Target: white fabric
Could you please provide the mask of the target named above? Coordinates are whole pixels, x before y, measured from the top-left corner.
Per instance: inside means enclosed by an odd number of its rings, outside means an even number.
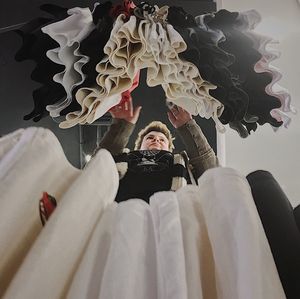
[[[43,190],[54,196],[59,201],[66,190],[69,184],[73,182],[80,172],[69,163],[65,157],[64,153],[57,139],[50,130],[41,128],[29,128],[25,130],[21,129],[0,139],[1,153],[6,148],[6,153],[2,158],[0,162],[0,247],[0,295],[4,292],[8,284],[17,270],[22,260],[29,250],[42,228],[39,213],[39,200],[42,196]],[[6,146],[10,143],[10,148]]]
[[[5,135],[0,138],[0,174],[1,172],[1,161],[6,154],[7,153],[13,148],[18,141],[19,141],[20,137],[24,131],[24,129],[19,129],[11,133]]]
[[[180,214],[180,221],[182,228],[183,243],[184,249],[186,274],[187,290],[189,299],[217,298],[215,271],[214,259],[212,250],[203,213],[201,202],[199,199],[199,187],[189,185],[177,191],[176,192]]]
[[[107,108],[116,105],[121,93],[127,90],[132,86],[135,76],[140,69],[147,68],[147,85],[152,86],[161,85],[165,92],[167,99],[188,111],[192,114],[207,118],[213,117],[219,131],[224,131],[224,127],[218,119],[223,110],[223,105],[209,94],[209,90],[217,87],[202,79],[196,66],[179,58],[178,54],[186,50],[186,44],[178,32],[168,23],[164,28],[158,21],[157,23],[151,18],[139,21],[132,15],[127,22],[122,14],[117,18],[108,41],[104,48],[104,52],[107,56],[95,67],[99,74],[96,80],[98,85],[91,88],[81,88],[76,95],[76,99],[81,106],[81,111],[71,112],[66,116],[66,120],[60,124],[61,128],[71,127],[79,123],[91,123],[104,114]]]
[[[58,42],[59,47],[48,51],[46,53],[49,59],[58,64],[64,65],[65,67],[64,71],[53,76],[53,80],[58,83],[62,84],[68,96],[62,101],[53,105],[49,105],[46,107],[52,117],[58,117],[60,112],[70,104],[72,100],[72,90],[77,86],[83,83],[85,76],[82,71],[82,66],[88,62],[89,57],[81,54],[79,50],[80,42],[88,36],[88,34],[96,27],[93,23],[92,14],[89,8],[82,8],[76,7],[68,10],[69,17],[61,21],[53,23],[42,28],[42,31],[50,36],[54,40]]]
[[[116,215],[118,206],[117,203],[112,203],[106,208],[98,222],[93,232],[89,243],[85,251],[82,259],[75,274],[67,294],[65,298],[72,299],[83,299],[98,298],[101,286],[101,281],[110,249],[113,237],[114,228],[117,221]]]
[[[180,59],[178,54],[186,50],[187,47],[183,39],[178,32],[174,29],[172,25],[168,24],[164,28],[161,23],[155,23],[153,20],[149,19],[145,26],[143,34],[150,52],[154,59],[155,64],[149,65],[147,71],[147,85],[152,86],[161,85],[165,92],[167,99],[172,102],[188,111],[192,114],[207,118],[212,117],[216,123],[218,129],[222,130],[223,127],[217,118],[223,112],[223,105],[217,100],[209,95],[209,90],[217,87],[202,79],[196,66],[190,62]]]
[[[105,150],[100,150],[78,177],[69,187],[67,191],[61,199],[60,203],[33,245],[6,292],[4,298],[47,298],[52,299],[64,297],[71,279],[75,271],[93,230],[101,214],[108,204],[112,203],[116,194],[118,186],[118,176],[115,164],[110,154]],[[60,172],[56,177],[60,179],[64,176],[64,172]]]
[[[127,91],[132,86],[135,76],[139,69],[135,68],[135,73],[132,72],[130,77],[127,73],[131,71],[125,58],[133,54],[126,48],[126,44],[128,45],[136,39],[133,32],[137,32],[136,19],[133,15],[128,22],[125,22],[125,16],[120,14],[115,22],[111,33],[110,38],[104,48],[104,52],[106,55],[96,67],[96,69],[99,74],[93,87],[83,87],[78,90],[75,96],[77,101],[81,106],[81,111],[70,112],[66,116],[66,120],[60,123],[60,128],[68,128],[78,124],[91,123],[100,117],[112,107],[120,102],[121,98],[121,93]],[[113,64],[109,56],[109,49],[113,45],[119,50],[122,45],[123,53],[114,56],[121,58],[116,60],[118,63]],[[122,26],[127,35],[123,36],[123,45],[117,36],[118,30],[121,30]],[[120,67],[120,62],[123,58],[124,63]],[[133,46],[131,50],[137,51]],[[131,34],[133,36],[130,41]],[[125,53],[127,49],[129,52]]]
[[[158,299],[176,298],[181,299],[187,298],[185,267],[181,227],[177,200],[174,192],[162,192],[154,195],[150,201],[150,206],[141,200],[133,199],[118,204],[114,203],[107,208],[93,233],[89,244],[70,287],[67,298],[73,299],[94,298],[103,298]]]
[[[157,261],[158,272],[157,277],[159,285],[158,299],[187,299],[187,287],[182,234],[179,213],[178,202],[175,193],[171,191],[167,192],[160,192],[153,195],[150,199],[150,206],[152,213],[156,241]]]
[[[132,299],[147,298],[152,299],[157,298],[158,289],[157,285],[156,244],[151,214],[149,206],[142,200],[132,199],[122,203],[110,205],[104,213],[93,234],[90,242],[69,290],[67,298],[73,299],[104,298],[118,299],[116,298]]]
[[[100,97],[96,88],[82,88],[77,91],[75,96],[77,101],[81,106],[83,110],[79,111],[71,112],[66,115],[66,120],[61,122],[59,125],[60,128],[69,128],[78,124],[92,123],[93,119],[89,121],[88,118],[95,117],[95,120],[103,115],[111,108],[119,103],[122,99],[122,95],[118,94],[107,97],[104,100]]]
[[[224,168],[218,168],[207,171],[199,180],[199,186],[186,186],[175,192],[158,192],[151,197],[149,206],[141,200],[132,199],[117,205],[111,205],[105,212],[92,236],[89,246],[81,262],[68,294],[68,298],[160,298],[186,298],[193,299],[204,298],[279,299],[285,297],[268,243],[253,200],[249,186],[245,178],[232,169]]]
[[[0,254],[1,294],[5,298],[50,298],[87,299],[91,298],[110,299],[124,298],[133,299],[209,299],[213,298],[228,299],[280,299],[285,297],[272,255],[246,178],[231,168],[216,168],[208,170],[198,179],[198,186],[187,185],[175,192],[170,191],[156,193],[150,199],[149,205],[142,200],[132,199],[118,204],[114,202],[119,180],[116,166],[110,154],[105,150],[100,150],[83,171],[76,169],[69,164],[56,137],[48,129],[30,128],[17,131],[0,139]],[[58,205],[43,229],[38,214],[38,203],[43,191],[47,191],[58,200]]]
[[[156,265],[156,254],[153,227],[149,205],[140,200],[133,199],[126,202],[119,203],[118,210],[116,217],[118,220],[115,225],[111,247],[107,260],[106,265],[101,282],[101,286],[100,293],[98,298],[102,299],[107,298],[115,299],[119,298],[130,299],[136,299],[141,298],[150,299],[157,298],[157,283],[156,278],[157,274]]]
[[[207,171],[202,175],[198,181],[199,186],[198,197],[201,202],[204,217],[213,253],[215,265],[215,269],[217,292],[217,298],[266,299],[270,298],[274,299],[285,298],[283,290],[273,258],[272,254],[259,217],[251,194],[251,190],[246,178],[233,169],[227,168],[215,168]]]

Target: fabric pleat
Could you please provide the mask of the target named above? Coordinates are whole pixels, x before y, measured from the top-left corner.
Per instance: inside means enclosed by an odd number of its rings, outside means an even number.
[[[188,298],[187,293],[184,255],[178,203],[174,192],[162,192],[154,195],[150,200],[150,205],[138,199],[133,199],[109,206],[105,211],[92,235],[90,242],[75,275],[68,293],[68,298],[144,298],[155,299]],[[96,265],[92,262],[97,260]]]
[[[207,170],[198,180],[198,185],[186,185],[175,192],[167,191],[154,193],[150,198],[149,204],[141,199],[135,198],[119,203],[115,202],[119,183],[117,167],[110,153],[102,148],[83,170],[76,169],[68,162],[57,139],[50,130],[36,127],[16,131],[0,139],[0,223],[1,227],[0,236],[0,288],[2,298],[78,298],[183,299],[210,298],[271,299],[298,298],[298,254],[299,232],[291,206],[275,180],[269,173],[260,171],[249,175],[248,180],[234,169],[220,167]],[[56,198],[57,206],[43,228],[40,218],[39,201],[44,191]]]
[[[156,242],[159,292],[158,298],[164,298],[169,299],[173,298],[184,299],[188,299],[185,262],[182,233],[179,212],[179,207],[177,198],[175,193],[170,191],[165,192],[159,192],[153,195],[150,199],[150,206],[152,213]]]
[[[181,53],[182,57],[196,65],[204,79],[216,85],[216,89],[210,91],[210,94],[219,100],[227,109],[231,106],[232,114],[239,119],[243,118],[247,110],[248,104],[248,96],[243,90],[237,87],[234,81],[233,74],[229,71],[229,66],[233,64],[235,59],[235,56],[221,49],[218,44],[226,39],[221,30],[213,30],[207,27],[203,20],[203,16],[194,17],[188,14],[180,7],[169,7],[168,21],[171,23],[184,39],[188,46],[187,50]]]
[[[119,204],[117,209],[116,222],[113,233],[113,238],[103,274],[100,290],[98,298],[127,298],[125,299],[136,298],[157,298],[157,293],[158,289],[156,280],[157,272],[155,243],[152,219],[149,205],[142,201],[134,199]]]
[[[67,11],[70,16],[61,21],[53,23],[42,28],[41,31],[48,35],[59,44],[59,47],[54,49],[48,50],[46,54],[49,59],[56,63],[64,66],[64,71],[54,75],[53,80],[63,86],[67,95],[66,99],[53,105],[48,105],[46,109],[50,112],[50,116],[55,117],[59,116],[60,111],[62,110],[70,104],[72,100],[72,90],[83,82],[85,78],[81,69],[84,64],[86,64],[89,58],[79,52],[79,46],[81,41],[87,37],[90,32],[94,29],[94,25],[91,12],[89,8],[82,8],[76,7]]]
[[[150,299],[157,298],[158,292],[157,268],[156,259],[156,245],[153,222],[149,205],[143,201],[136,199],[131,200],[118,204],[114,203],[105,210],[94,232],[90,243],[76,273],[68,293],[68,298],[148,298]],[[96,264],[93,263],[97,260]]]
[[[118,176],[116,167],[110,154],[105,150],[100,150],[94,158],[74,181],[69,184],[68,188],[62,196],[59,204],[34,243],[8,288],[3,298],[60,298],[65,297],[71,278],[76,270],[78,264],[88,242],[96,223],[106,207],[113,202],[118,186]],[[62,171],[61,171],[55,176],[61,180]],[[101,181],[101,188],[99,188],[97,181]],[[54,171],[59,171],[55,167]]]
[[[265,90],[266,86],[270,84],[272,80],[272,76],[268,73],[264,72],[259,74],[254,71],[254,65],[260,60],[262,56],[253,46],[253,42],[238,26],[244,27],[240,25],[239,13],[235,12],[229,12],[226,10],[221,10],[213,14],[209,14],[204,17],[204,21],[206,25],[214,30],[222,30],[226,38],[219,45],[222,49],[234,55],[236,61],[229,68],[236,80],[237,86],[247,93],[249,100],[246,115],[241,119],[235,119],[231,117],[232,113],[225,107],[223,114],[220,118],[223,123],[229,123],[230,126],[238,131],[241,137],[246,137],[251,131],[257,127],[257,124],[261,125],[268,123],[275,127],[278,127],[283,124],[271,116],[270,111],[281,106],[280,100],[273,96],[266,93]]]
[[[0,172],[2,172],[1,167],[3,157],[12,149],[19,140],[22,135],[24,131],[24,130],[22,127],[21,129],[17,129],[17,130],[4,136],[0,138]]]
[[[116,203],[111,203],[107,207],[98,221],[87,246],[73,278],[65,298],[74,299],[80,299],[99,298],[99,295],[101,287],[101,281],[111,247],[114,236],[114,230],[117,220],[116,216],[118,207]]]
[[[281,108],[272,109],[270,112],[271,116],[277,120],[278,122],[282,122],[285,127],[287,128],[291,121],[291,117],[287,113],[291,113],[295,114],[296,112],[295,108],[291,104],[291,98],[288,90],[284,88],[277,83],[282,77],[280,70],[270,64],[271,62],[280,56],[279,52],[272,48],[272,44],[276,41],[270,37],[259,34],[250,29],[254,29],[261,20],[261,18],[257,11],[253,10],[244,12],[240,13],[239,14],[238,18],[241,24],[239,26],[247,36],[251,38],[253,42],[253,46],[262,56],[260,60],[254,65],[255,72],[260,73],[270,73],[272,77],[272,81],[265,87],[265,90],[268,95],[273,96],[279,99],[281,103]],[[278,127],[273,127],[275,131]]]
[[[199,190],[198,187],[189,185],[176,191],[180,214],[180,221],[182,229],[182,233],[184,250],[186,274],[187,292],[189,299],[217,298],[217,294],[215,272],[215,267],[213,253],[205,221],[202,207],[198,197]]]
[[[3,138],[0,143],[2,149],[1,153],[0,168],[1,214],[0,221],[1,225],[0,236],[0,252],[2,257],[0,263],[0,296],[1,296],[16,273],[22,261],[31,249],[32,245],[42,229],[38,207],[38,201],[42,196],[43,190],[54,196],[59,203],[64,193],[75,179],[79,175],[80,171],[72,166],[67,160],[61,147],[57,139],[51,131],[43,128],[29,128],[25,130],[20,130]]]
[[[285,298],[285,296],[274,261],[266,236],[252,197],[250,188],[246,178],[233,169],[227,168],[215,168],[207,171],[199,178],[198,183],[199,188],[198,197],[201,202],[201,204],[209,238],[211,243],[214,258],[217,292],[217,298],[241,298],[245,299],[249,298]]]
[[[75,96],[76,92],[81,88],[86,87],[91,87],[95,85],[97,76],[96,67],[97,63],[103,59],[105,54],[104,55],[103,49],[108,40],[110,36],[113,25],[113,19],[109,14],[112,7],[112,3],[108,1],[96,6],[92,14],[95,27],[86,38],[81,41],[80,45],[79,50],[83,55],[88,57],[89,59],[86,64],[82,65],[82,70],[85,78],[83,83],[74,88],[72,95],[73,97],[71,104],[60,112],[60,115],[65,115],[70,112],[77,111],[81,108],[80,104],[76,101]]]

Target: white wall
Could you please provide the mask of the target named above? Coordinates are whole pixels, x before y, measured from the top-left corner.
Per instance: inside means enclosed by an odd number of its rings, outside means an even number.
[[[246,139],[241,139],[236,132],[229,128],[225,134],[225,160],[226,166],[236,168],[245,175],[254,170],[261,169],[270,171],[278,181],[290,200],[294,206],[300,203],[300,5],[297,0],[228,0],[221,0],[219,4],[218,9],[224,8],[233,11],[243,11],[251,9],[256,9],[262,16],[262,22],[256,29],[256,31],[269,35],[280,41],[278,48],[281,52],[281,57],[270,64],[280,68],[283,77],[278,83],[288,89],[292,97],[292,104],[299,111],[297,115],[292,115],[292,123],[288,129],[282,128],[275,133],[269,124],[257,128],[259,129]]]

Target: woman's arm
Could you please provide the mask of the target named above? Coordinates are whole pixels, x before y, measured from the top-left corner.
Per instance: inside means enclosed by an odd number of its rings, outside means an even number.
[[[195,179],[197,179],[203,174],[205,170],[218,166],[218,160],[214,152],[198,124],[193,120],[191,116],[187,111],[182,108],[178,107],[173,107],[168,113],[169,120],[176,129],[185,146],[185,148],[189,157],[189,162],[192,166],[192,169]]]
[[[198,124],[192,119],[185,124],[177,129],[177,131],[183,142],[190,160],[188,161],[192,166],[192,171],[194,175],[195,179],[197,179],[208,169],[213,168],[219,166],[218,159]]]
[[[100,142],[99,147],[95,150],[97,151],[101,148],[107,149],[112,155],[116,155],[122,153],[124,148],[125,148],[133,131],[141,110],[141,105],[133,109],[132,98],[128,98],[130,99],[113,107],[110,111],[113,118],[113,122],[101,141]]]
[[[113,121],[111,125],[100,142],[98,147],[97,150],[101,148],[104,148],[108,150],[112,155],[116,155],[122,153],[124,148],[125,148],[134,129],[135,125],[123,119],[121,119],[113,118]]]

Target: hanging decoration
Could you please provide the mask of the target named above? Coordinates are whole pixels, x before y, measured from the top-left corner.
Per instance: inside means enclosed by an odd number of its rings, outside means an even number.
[[[143,2],[138,5],[129,0],[125,0],[115,6],[109,1],[95,4],[93,9],[76,7],[69,9],[50,4],[41,5],[41,9],[49,14],[49,17],[38,18],[31,21],[16,32],[24,39],[22,45],[16,54],[16,61],[30,59],[36,63],[31,75],[32,79],[42,85],[33,92],[34,109],[23,119],[37,121],[48,115],[60,123],[60,128],[69,128],[79,124],[90,124],[103,116],[114,106],[131,97],[132,90],[138,86],[140,69],[147,69],[147,85],[151,87],[161,85],[166,95],[166,101],[178,105],[191,113],[208,119],[212,117],[219,132],[224,132],[227,124],[244,138],[257,129],[258,125],[269,123],[275,130],[283,125],[287,128],[291,119],[288,113],[295,113],[288,91],[276,83],[281,79],[281,72],[269,64],[280,55],[271,48],[272,38],[258,34],[254,30],[261,18],[259,14],[253,10],[241,13],[228,11],[223,9],[213,13],[203,14],[195,17],[185,12],[182,7],[168,6],[160,7]]]

